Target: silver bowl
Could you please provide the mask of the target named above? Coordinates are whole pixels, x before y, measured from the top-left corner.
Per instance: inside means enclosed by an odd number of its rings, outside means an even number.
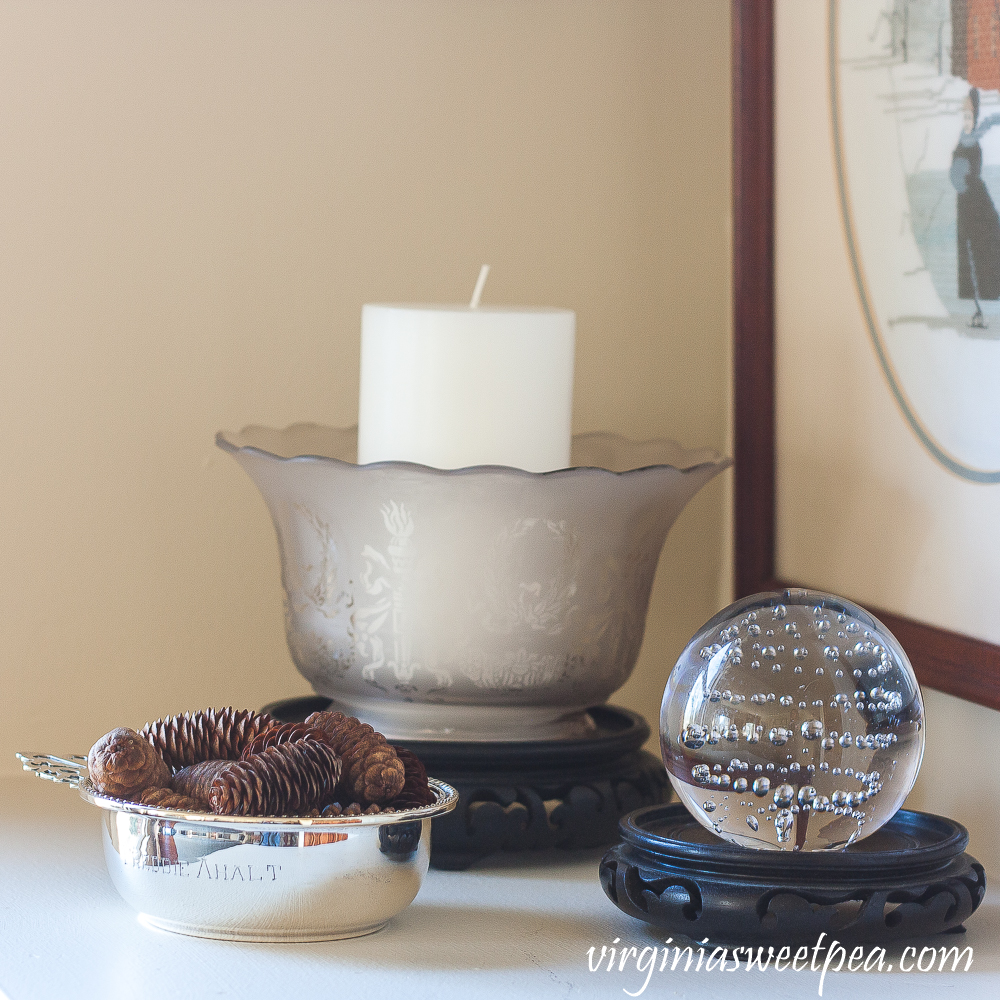
[[[281,559],[287,641],[294,663],[315,689],[392,739],[481,740],[531,740],[583,736],[588,731],[587,707],[602,703],[628,679],[639,653],[654,574],[667,533],[689,498],[730,463],[711,450],[687,451],[671,441],[632,442],[608,433],[574,437],[572,468],[542,474],[493,465],[446,471],[401,461],[356,466],[356,429],[338,430],[302,423],[283,430],[255,427],[217,434],[216,443],[235,457],[264,495],[277,533]]]
[[[134,804],[98,794],[87,780],[85,756],[18,755],[26,769],[48,779],[77,786],[83,799],[103,810],[102,836],[107,869],[117,890],[148,925],[182,934],[220,939],[265,942],[301,942],[356,937],[377,931],[414,900],[429,866],[431,819],[455,808],[458,792],[442,781],[429,779],[437,801],[429,806],[383,815],[307,819],[230,817]]]

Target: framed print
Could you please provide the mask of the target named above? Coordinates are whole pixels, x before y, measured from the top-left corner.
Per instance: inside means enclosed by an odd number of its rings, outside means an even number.
[[[1000,7],[969,0],[813,0],[808,3],[735,0],[733,7],[735,560],[738,596],[773,587],[806,586],[842,594],[870,608],[902,641],[923,684],[1000,709],[1000,215]]]
[[[958,477],[983,484],[1000,484],[1000,220],[994,202],[1000,187],[1000,10],[992,0],[915,0],[883,6],[840,0],[829,3],[827,31],[832,132],[838,192],[850,262],[869,335],[890,391],[915,436],[935,460]]]

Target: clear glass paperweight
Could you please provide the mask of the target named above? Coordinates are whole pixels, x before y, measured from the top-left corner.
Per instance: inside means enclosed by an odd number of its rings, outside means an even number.
[[[653,577],[667,532],[689,499],[730,462],[710,450],[686,451],[671,441],[631,442],[611,434],[578,435],[572,446],[576,467],[542,474],[493,465],[446,471],[401,461],[356,465],[356,431],[298,425],[282,430],[254,427],[217,436],[217,444],[235,457],[264,495],[277,533],[281,559],[287,639],[294,663],[315,689],[387,735],[395,738],[457,740],[533,740],[586,735],[591,724],[585,710],[604,701],[627,680],[640,650]]]
[[[878,830],[896,813],[916,779],[924,748],[923,707],[918,683],[904,650],[885,626],[853,602],[818,591],[793,590],[755,595],[735,603],[711,619],[685,648],[668,679],[661,706],[660,735],[662,758],[675,791],[699,823],[729,841],[754,849],[815,851],[840,849]]]

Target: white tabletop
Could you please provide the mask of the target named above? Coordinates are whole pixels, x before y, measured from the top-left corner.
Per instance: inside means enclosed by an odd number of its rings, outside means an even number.
[[[664,948],[663,936],[620,912],[605,897],[596,874],[601,851],[498,857],[463,872],[430,871],[416,901],[377,935],[345,941],[287,945],[228,943],[184,937],[146,929],[117,894],[104,870],[98,812],[69,790],[26,775],[0,780],[0,989],[12,1000],[56,998],[197,998],[362,997],[374,991],[396,997],[617,997],[640,991],[644,978],[632,960],[624,971],[588,971],[588,948],[608,945]],[[968,932],[914,944],[973,946],[974,961],[970,972],[899,973],[900,946],[887,952],[893,973],[827,973],[823,997],[935,997],[963,991],[972,996],[1000,996],[1000,897],[994,888],[968,923]],[[717,971],[658,971],[659,959],[644,997],[766,997],[770,1000],[817,996],[821,972],[759,970]]]

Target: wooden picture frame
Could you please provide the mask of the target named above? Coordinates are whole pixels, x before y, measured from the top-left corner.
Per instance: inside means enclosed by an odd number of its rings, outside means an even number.
[[[734,504],[734,560],[736,597],[761,591],[808,586],[810,581],[784,581],[777,578],[775,558],[777,535],[776,527],[774,228],[774,0],[732,0],[733,228]],[[889,627],[906,650],[921,684],[994,709],[1000,709],[1000,646],[875,608],[868,609]]]

